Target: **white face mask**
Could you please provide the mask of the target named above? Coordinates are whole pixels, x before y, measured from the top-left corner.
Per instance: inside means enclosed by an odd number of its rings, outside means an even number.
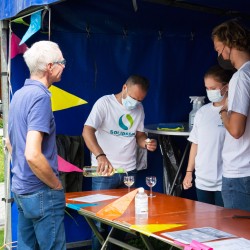
[[[207,92],[207,96],[209,100],[209,101],[214,102],[221,102],[224,97],[224,95],[221,95],[221,91],[225,86],[221,89],[210,90],[206,90]]]
[[[131,97],[127,94],[127,97],[125,98],[124,99],[122,95],[122,103],[124,107],[128,110],[132,110],[135,109],[139,102]],[[127,89],[126,90],[127,92]]]

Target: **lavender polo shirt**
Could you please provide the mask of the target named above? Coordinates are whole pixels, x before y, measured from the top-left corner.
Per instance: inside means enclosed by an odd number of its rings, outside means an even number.
[[[44,133],[42,144],[42,152],[48,161],[55,174],[58,176],[58,168],[56,142],[56,133],[54,117],[51,108],[50,92],[41,82],[33,80],[27,79],[23,87],[15,92],[11,102],[9,111],[8,132],[12,148],[12,192],[19,194],[25,194],[35,192],[46,186],[32,171],[27,163],[24,155],[26,142],[27,131],[39,131]]]

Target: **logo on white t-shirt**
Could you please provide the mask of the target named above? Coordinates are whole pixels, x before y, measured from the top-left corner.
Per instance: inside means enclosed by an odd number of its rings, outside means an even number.
[[[129,114],[124,115],[126,114],[122,115],[119,119],[119,126],[124,130],[126,130],[131,129],[134,123],[134,121],[131,115]]]

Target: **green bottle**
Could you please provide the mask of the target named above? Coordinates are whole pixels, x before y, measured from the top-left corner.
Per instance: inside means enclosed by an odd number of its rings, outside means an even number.
[[[104,177],[111,176],[117,173],[121,174],[126,173],[128,173],[123,169],[125,168],[120,168],[114,169],[112,173],[108,175],[108,174],[103,175],[96,172],[97,168],[97,166],[92,166],[88,167],[84,167],[83,170],[83,176],[86,177]]]

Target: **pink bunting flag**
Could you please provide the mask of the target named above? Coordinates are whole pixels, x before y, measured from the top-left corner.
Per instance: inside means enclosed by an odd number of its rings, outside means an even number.
[[[26,51],[28,47],[25,43],[19,46],[19,44],[21,40],[20,38],[13,33],[11,35],[11,59],[12,59],[18,55],[18,54],[22,54]]]
[[[58,154],[58,170],[62,172],[84,172],[81,169],[65,160],[61,157]]]

